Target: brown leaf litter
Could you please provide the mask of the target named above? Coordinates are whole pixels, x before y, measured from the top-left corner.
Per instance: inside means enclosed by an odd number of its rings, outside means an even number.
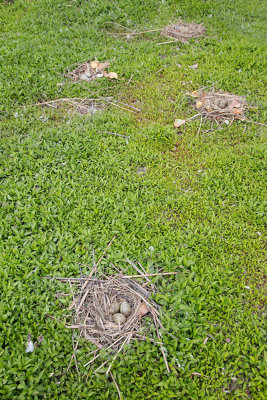
[[[104,77],[108,78],[111,80],[119,78],[116,72],[107,72],[106,69],[108,69],[111,64],[107,61],[101,62],[95,59],[94,61],[82,63],[83,64],[78,64],[78,66],[72,70],[69,69],[63,74],[73,82],[77,82],[81,80],[88,81],[88,82],[92,80]]]
[[[161,35],[176,39],[181,42],[184,43],[188,43],[188,41],[192,38],[197,38],[202,37],[205,33],[205,28],[202,24],[190,23],[186,23],[180,20],[176,23],[165,27],[161,32]]]

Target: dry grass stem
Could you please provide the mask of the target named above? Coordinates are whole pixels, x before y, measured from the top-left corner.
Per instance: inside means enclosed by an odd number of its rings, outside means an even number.
[[[135,114],[139,113],[133,110],[119,105],[119,104],[109,101],[108,102],[108,103],[114,106],[127,111],[131,112]]]
[[[163,45],[173,43],[178,43],[176,42],[180,40],[175,39],[177,40],[174,40],[163,42],[156,43],[156,45]]]
[[[110,370],[110,374],[116,388],[118,393],[119,399],[122,400],[122,396],[121,395],[120,390],[116,381],[111,371]]]
[[[107,134],[114,135],[120,137],[127,138],[125,139],[130,139],[130,137],[128,136],[122,135],[117,133],[111,132],[99,131],[97,132]]]
[[[138,35],[150,33],[157,32],[162,30],[162,28],[158,28],[154,29],[142,31],[132,32],[110,32],[106,31],[106,33],[114,35],[120,35],[130,37],[136,35]]]

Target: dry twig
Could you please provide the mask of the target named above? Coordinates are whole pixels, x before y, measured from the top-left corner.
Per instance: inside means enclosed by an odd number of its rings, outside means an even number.
[[[111,371],[110,370],[110,374],[116,388],[118,393],[119,399],[122,400],[122,396],[121,395],[120,390],[116,381]]]
[[[102,133],[113,135],[120,137],[127,138],[125,139],[130,139],[130,137],[123,135],[111,132],[99,131],[97,132]]]

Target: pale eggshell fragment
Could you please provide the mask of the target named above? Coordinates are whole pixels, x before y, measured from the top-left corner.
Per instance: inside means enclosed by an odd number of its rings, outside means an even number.
[[[34,345],[32,341],[30,339],[27,343],[26,349],[26,353],[33,352],[34,350]]]

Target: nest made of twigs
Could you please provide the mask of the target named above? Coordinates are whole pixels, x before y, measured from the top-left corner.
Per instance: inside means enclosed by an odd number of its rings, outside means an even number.
[[[106,106],[101,102],[88,99],[80,99],[70,102],[72,103],[68,103],[68,108],[69,112],[76,114],[82,115],[86,115],[88,114],[92,115],[101,110]]]
[[[104,108],[105,106],[102,101],[97,99],[81,98],[60,98],[62,99],[57,99],[40,103],[34,104],[45,107],[49,107],[58,110],[62,109],[69,113],[74,114],[85,115],[89,114],[92,115]]]
[[[86,81],[88,82],[100,78],[105,77],[111,80],[119,78],[115,72],[107,72],[106,70],[109,68],[110,64],[108,61],[101,62],[97,60],[93,61],[79,64],[74,64],[73,66],[67,67],[64,73],[64,77],[65,76],[73,82],[75,83],[79,81]],[[73,70],[69,69],[75,65],[77,65]]]
[[[150,296],[158,290],[149,277],[169,275],[176,275],[178,272],[169,272],[147,273],[139,262],[140,268],[127,258],[127,262],[136,270],[137,274],[133,275],[124,275],[112,264],[113,268],[117,270],[120,274],[107,276],[97,270],[99,264],[115,238],[114,236],[103,254],[96,263],[88,276],[84,276],[81,270],[81,278],[47,277],[45,279],[54,279],[70,284],[73,300],[68,310],[73,310],[72,323],[65,326],[67,328],[80,330],[80,334],[76,344],[73,335],[73,354],[68,367],[68,371],[74,358],[77,372],[79,372],[76,353],[81,335],[98,348],[88,355],[95,354],[84,366],[88,366],[101,356],[101,349],[109,350],[115,354],[110,361],[110,356],[93,372],[95,373],[111,361],[105,373],[108,374],[116,357],[131,340],[150,340],[154,345],[159,346],[168,372],[170,372],[163,340],[163,332],[176,340],[177,338],[167,331],[163,326],[160,319],[160,307]],[[76,294],[72,289],[72,284],[78,285]],[[151,322],[142,318],[148,314],[151,318]],[[135,282],[139,278],[145,279],[143,283]],[[60,296],[65,295],[60,292]]]
[[[190,93],[191,96],[196,98],[196,101],[194,105],[195,109],[204,117],[214,119],[218,121],[222,121],[238,119],[243,121],[246,119],[245,114],[246,110],[248,109],[248,105],[245,98],[227,92],[217,91],[207,91],[201,90]]]
[[[161,35],[177,39],[179,41],[185,43],[187,43],[189,39],[193,38],[197,38],[203,36],[205,32],[205,28],[202,24],[190,23],[186,23],[182,21],[178,21],[177,23],[170,25],[166,27],[162,30]]]
[[[149,312],[154,312],[154,306],[146,299],[150,295],[149,291],[137,283],[120,275],[115,277],[111,277],[105,280],[93,279],[85,279],[86,285],[83,285],[75,302],[75,325],[70,326],[80,329],[84,337],[99,348],[106,347],[117,349],[126,338],[132,339],[139,332],[141,323],[141,318]],[[126,322],[120,325],[114,322],[110,306],[116,302],[119,303],[126,301],[130,306],[130,315],[127,317]]]

